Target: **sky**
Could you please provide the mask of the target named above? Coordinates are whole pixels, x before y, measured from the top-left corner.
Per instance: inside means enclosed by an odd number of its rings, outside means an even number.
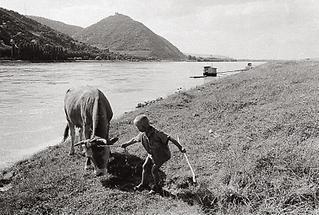
[[[142,23],[154,32],[168,40],[185,54],[201,54],[220,55],[238,58],[263,59],[292,59],[319,58],[319,11],[319,0],[313,0],[24,0],[0,0],[0,7],[16,11],[22,14],[39,16],[83,27],[87,27],[117,12],[129,16],[133,19]]]

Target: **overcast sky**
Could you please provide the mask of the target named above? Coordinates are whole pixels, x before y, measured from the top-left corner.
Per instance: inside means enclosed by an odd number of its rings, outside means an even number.
[[[238,58],[261,58],[284,59],[297,59],[311,57],[319,57],[319,0],[313,0],[24,0],[0,0],[0,7],[13,10],[23,14],[40,16],[70,24],[86,27],[112,15],[116,12],[130,16],[134,20],[141,22],[157,34],[167,39],[184,53],[223,55]]]

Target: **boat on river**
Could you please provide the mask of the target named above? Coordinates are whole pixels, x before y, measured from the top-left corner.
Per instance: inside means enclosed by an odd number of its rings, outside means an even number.
[[[206,76],[211,76],[216,77],[217,75],[217,68],[210,66],[204,66],[203,75]]]

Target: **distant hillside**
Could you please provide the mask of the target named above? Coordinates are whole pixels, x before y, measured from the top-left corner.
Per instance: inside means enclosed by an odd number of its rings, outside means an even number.
[[[136,56],[151,57],[162,59],[180,60],[185,58],[184,54],[180,52],[177,48],[164,38],[154,33],[143,24],[134,20],[127,16],[116,13],[115,15],[106,18],[82,30],[74,36],[75,39],[94,46],[100,48]]]
[[[82,30],[83,28],[78,26],[66,24],[62,22],[48,19],[43,17],[33,16],[26,16],[44,25],[48,26],[53,29],[68,35],[72,37],[75,34]]]
[[[49,45],[58,46],[62,47],[66,49],[77,51],[88,49],[89,50],[94,48],[89,46],[74,40],[74,39],[67,35],[57,31],[47,26],[43,25],[36,21],[11,10],[10,11],[0,7],[0,40],[3,40],[6,45],[10,45],[10,40],[13,39],[16,44],[22,44],[35,43],[39,45]]]
[[[34,20],[20,14],[14,11],[4,9],[0,7],[0,40],[1,46],[0,53],[0,57],[3,58],[7,57],[16,59],[31,60],[37,61],[38,60],[61,60],[70,58],[93,59],[97,57],[101,59],[110,59],[110,60],[123,58],[122,56],[112,53],[102,51],[97,48],[75,40],[69,36],[53,29]],[[15,47],[11,55],[6,46]]]

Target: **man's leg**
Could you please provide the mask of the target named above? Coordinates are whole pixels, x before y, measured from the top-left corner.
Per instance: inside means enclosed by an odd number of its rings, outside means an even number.
[[[145,161],[142,167],[142,175],[140,184],[135,187],[135,189],[140,190],[142,190],[147,184],[147,176],[149,173],[150,168],[152,164],[152,161],[150,157],[148,156]]]
[[[152,193],[158,192],[162,189],[160,185],[160,181],[159,170],[162,165],[163,165],[163,163],[159,164],[155,164],[155,162],[152,167],[151,171],[154,181],[154,185],[151,191],[149,192]]]

